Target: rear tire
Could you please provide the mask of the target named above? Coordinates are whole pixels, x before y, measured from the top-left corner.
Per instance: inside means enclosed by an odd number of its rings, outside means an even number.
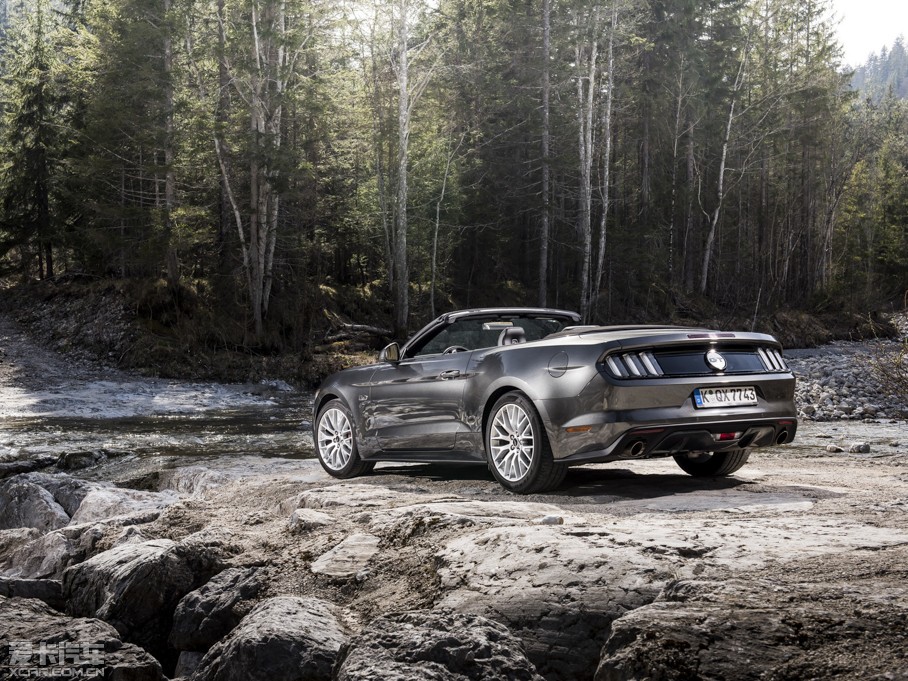
[[[564,481],[568,466],[555,462],[547,435],[537,411],[530,400],[519,392],[510,392],[501,397],[492,408],[486,425],[484,441],[489,467],[497,481],[505,488],[515,493],[526,494],[543,492],[555,489]]]
[[[737,471],[748,461],[749,453],[748,449],[737,449],[724,452],[692,452],[676,455],[672,457],[682,470],[695,477],[714,477],[727,476]]]
[[[331,399],[319,411],[313,431],[316,453],[324,470],[333,477],[344,479],[356,477],[369,472],[374,468],[374,462],[365,462],[359,457],[352,414],[349,409],[338,399]]]

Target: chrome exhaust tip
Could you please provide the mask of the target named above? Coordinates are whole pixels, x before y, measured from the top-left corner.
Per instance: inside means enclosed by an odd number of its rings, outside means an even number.
[[[780,431],[776,437],[776,444],[779,445],[785,444],[789,440],[788,431],[784,429]]]
[[[639,457],[643,455],[645,451],[646,446],[645,441],[641,440],[636,440],[628,445],[625,450],[625,454],[632,457]]]

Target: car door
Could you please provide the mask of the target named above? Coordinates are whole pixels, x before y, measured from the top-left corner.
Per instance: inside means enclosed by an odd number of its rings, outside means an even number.
[[[377,438],[379,447],[385,451],[403,450],[408,451],[453,450],[458,432],[468,432],[463,416],[463,396],[471,351],[446,354],[436,354],[406,358],[396,363],[383,365],[376,370],[372,378],[368,401],[363,410],[369,435]]]

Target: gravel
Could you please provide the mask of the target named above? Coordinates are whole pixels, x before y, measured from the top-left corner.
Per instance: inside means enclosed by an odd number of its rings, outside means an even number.
[[[785,350],[784,357],[797,378],[796,399],[799,418],[817,421],[899,419],[908,418],[908,397],[888,393],[874,374],[874,363],[895,361],[903,342],[908,336],[908,313],[893,314],[892,322],[903,336],[903,340],[835,341],[815,349]]]

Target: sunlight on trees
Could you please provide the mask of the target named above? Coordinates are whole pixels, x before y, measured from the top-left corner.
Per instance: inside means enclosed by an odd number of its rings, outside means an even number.
[[[305,344],[306,331],[330,303],[352,318],[393,327],[398,336],[449,307],[530,303],[578,309],[589,322],[664,319],[701,301],[729,310],[794,306],[824,308],[841,299],[857,310],[901,301],[908,276],[907,60],[902,40],[857,71],[854,91],[841,67],[827,0],[714,0],[692,4],[672,0],[546,1],[532,4],[498,0],[67,0],[51,11],[47,0],[33,0],[11,7],[2,40],[3,123],[0,174],[0,271],[24,279],[75,273],[132,280],[163,280],[174,295],[184,286],[205,293],[236,344]]]

